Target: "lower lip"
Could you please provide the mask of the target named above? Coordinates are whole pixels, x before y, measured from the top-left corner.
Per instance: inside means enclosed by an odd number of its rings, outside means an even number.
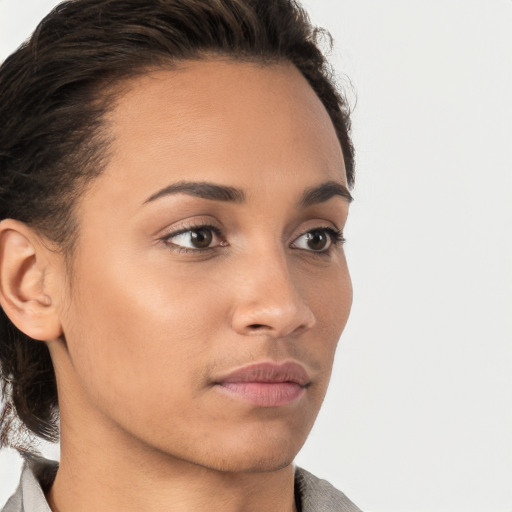
[[[232,382],[228,383],[222,383],[217,386],[228,394],[254,405],[262,407],[274,407],[283,406],[297,400],[303,396],[305,392],[305,388],[296,383],[288,382]]]

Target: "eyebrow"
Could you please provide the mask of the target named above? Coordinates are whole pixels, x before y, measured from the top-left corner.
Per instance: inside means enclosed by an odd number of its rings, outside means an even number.
[[[210,200],[226,202],[243,203],[246,199],[246,194],[242,189],[208,182],[198,182],[180,181],[164,188],[158,191],[145,200],[143,204],[147,204],[165,196],[179,194],[184,194]],[[346,186],[335,181],[329,181],[320,185],[306,189],[298,203],[300,207],[304,208],[327,201],[333,197],[338,196],[345,198],[348,202],[352,202],[353,198]]]
[[[245,201],[245,194],[243,190],[237,188],[206,182],[193,182],[181,181],[162,189],[149,197],[143,204],[151,202],[168,195],[180,194],[185,194],[206,199],[227,202],[241,203]]]
[[[336,181],[329,181],[319,185],[305,190],[299,203],[302,208],[305,208],[313,205],[322,203],[327,201],[333,197],[339,196],[347,200],[349,203],[353,201],[353,198],[346,186]]]

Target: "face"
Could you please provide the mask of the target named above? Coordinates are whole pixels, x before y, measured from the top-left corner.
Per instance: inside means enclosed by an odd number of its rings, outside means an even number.
[[[76,209],[80,232],[73,268],[72,285],[59,304],[65,342],[52,350],[60,386],[62,418],[80,418],[90,431],[114,431],[127,442],[208,468],[230,471],[273,470],[290,464],[311,428],[326,392],[336,346],[348,316],[353,295],[342,245],[342,233],[348,213],[344,159],[329,116],[307,82],[293,66],[209,61],[182,64],[178,70],[154,72],[132,81],[107,120],[113,139],[110,159],[105,171],[86,191]]]

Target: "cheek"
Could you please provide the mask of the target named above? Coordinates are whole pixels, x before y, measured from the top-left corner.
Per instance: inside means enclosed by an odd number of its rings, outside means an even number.
[[[352,307],[353,293],[352,284],[348,270],[345,268],[339,275],[338,280],[333,280],[329,287],[330,293],[324,295],[324,302],[322,310],[330,317],[324,323],[330,326],[337,338],[341,336],[346,324]]]
[[[171,272],[167,269],[149,265],[138,268],[111,266],[97,265],[95,271],[81,271],[87,278],[81,279],[73,294],[64,328],[71,358],[84,386],[97,396],[101,393],[111,395],[112,401],[123,395],[142,399],[149,394],[159,393],[177,397],[190,381],[197,378],[198,369],[204,366],[212,338],[219,327],[219,319],[223,318],[222,301],[218,300],[222,291],[215,282],[205,283],[182,272]]]
[[[315,276],[308,272],[303,272],[295,278],[295,282],[299,284],[301,293],[314,312],[317,322],[317,328],[322,331],[324,339],[337,341],[342,333],[348,319],[352,305],[353,293],[351,280],[345,257],[341,254],[338,261],[328,269],[319,269]]]
[[[323,398],[328,384],[336,351],[340,337],[345,327],[350,313],[353,296],[352,284],[345,258],[341,257],[337,265],[333,265],[328,271],[321,269],[315,277],[310,274],[297,275],[294,279],[300,288],[301,293],[314,313],[316,320],[316,326],[311,332],[306,334],[302,348],[308,358],[317,362],[322,369],[323,380],[318,387],[318,396]]]

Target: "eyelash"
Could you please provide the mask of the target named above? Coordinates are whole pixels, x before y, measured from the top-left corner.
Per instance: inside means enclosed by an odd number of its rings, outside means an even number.
[[[197,254],[207,252],[220,246],[201,248],[189,248],[180,246],[176,244],[169,243],[170,239],[185,233],[201,230],[206,230],[210,231],[220,238],[222,237],[221,231],[215,226],[207,224],[199,224],[186,226],[174,232],[167,234],[159,239],[173,252],[184,253],[188,254],[193,253]],[[294,242],[306,234],[316,232],[322,232],[327,233],[331,242],[330,246],[326,250],[316,251],[312,250],[308,251],[304,249],[303,250],[311,254],[319,256],[329,255],[334,248],[342,246],[346,241],[341,230],[335,229],[331,227],[316,227],[305,231],[295,238]]]

